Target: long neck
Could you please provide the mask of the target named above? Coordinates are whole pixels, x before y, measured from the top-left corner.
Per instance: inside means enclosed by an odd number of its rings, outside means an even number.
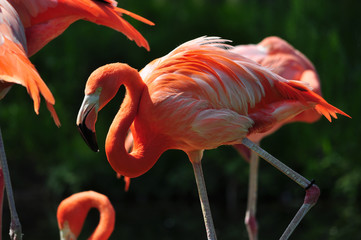
[[[119,110],[110,127],[106,140],[105,147],[108,160],[113,169],[118,173],[124,176],[131,177],[137,177],[148,171],[155,163],[159,157],[166,149],[163,139],[159,138],[156,133],[152,133],[150,128],[146,126],[133,128],[132,132],[134,139],[134,145],[131,153],[128,153],[125,147],[125,140],[132,122],[135,125],[142,120],[137,120],[139,112],[139,107],[145,108],[149,108],[152,106],[147,88],[138,74],[139,78],[137,81],[131,81],[131,84],[123,83],[126,87],[127,93],[122,105]],[[142,90],[135,83],[139,81],[144,85]]]

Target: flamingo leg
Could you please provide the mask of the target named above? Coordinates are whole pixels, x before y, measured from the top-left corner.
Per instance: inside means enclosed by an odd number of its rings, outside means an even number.
[[[257,240],[258,238],[258,227],[256,217],[256,204],[257,200],[258,178],[258,172],[259,158],[257,154],[251,150],[250,164],[249,183],[248,196],[247,209],[245,218],[245,222],[248,233],[249,239],[252,240]]]
[[[246,138],[245,137],[242,141],[243,144],[250,149],[255,152],[261,157],[279,170],[298,184],[306,191],[306,195],[304,201],[302,205],[280,238],[282,240],[288,239],[300,222],[311,208],[315,205],[317,201],[320,194],[319,188],[311,181],[310,181],[287,166],[264,150],[256,144]]]
[[[10,178],[10,175],[7,163],[5,151],[1,132],[1,128],[0,130],[0,165],[6,190],[9,206],[11,217],[10,231],[9,235],[12,240],[21,240],[22,238],[22,233],[21,226],[16,209],[13,194]],[[2,205],[3,198],[1,198],[1,203]]]
[[[204,220],[207,235],[207,239],[210,240],[216,240],[217,238],[213,221],[207,193],[205,181],[204,179],[201,161],[203,154],[203,150],[199,151],[186,152],[192,164],[196,181],[200,201]]]
[[[199,197],[201,205],[203,216],[207,234],[207,239],[210,240],[215,240],[217,239],[210,208],[207,193],[205,182],[203,175],[203,171],[202,169],[201,162],[195,162],[197,163],[192,163],[197,185]]]

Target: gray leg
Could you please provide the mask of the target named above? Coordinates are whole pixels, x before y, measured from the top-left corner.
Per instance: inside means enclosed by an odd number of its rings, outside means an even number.
[[[10,233],[10,238],[13,240],[21,240],[22,238],[22,233],[21,226],[16,209],[13,194],[10,178],[10,174],[8,168],[5,152],[2,136],[1,132],[1,128],[0,131],[0,160],[1,168],[3,176],[8,199],[10,212],[11,216]],[[1,199],[2,203],[3,199]]]
[[[203,150],[199,151],[195,151],[187,152],[187,154],[192,164],[196,181],[200,201],[206,230],[208,240],[215,240],[217,239],[215,229],[213,222],[212,216],[207,194],[206,186],[203,174],[202,168],[201,161],[203,154]]]
[[[204,220],[207,234],[207,239],[210,240],[215,240],[217,239],[215,230],[212,218],[211,211],[208,199],[207,192],[202,169],[201,162],[197,162],[192,164],[196,180],[199,196],[200,201]]]

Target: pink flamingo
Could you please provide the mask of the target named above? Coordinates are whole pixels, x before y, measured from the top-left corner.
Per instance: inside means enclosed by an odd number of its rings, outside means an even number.
[[[51,92],[41,78],[35,68],[27,57],[32,55],[38,51],[50,41],[59,35],[72,23],[80,19],[87,20],[99,24],[107,26],[125,34],[129,39],[133,40],[140,46],[149,50],[149,45],[142,35],[132,26],[122,18],[123,13],[150,25],[155,25],[142,17],[123,9],[116,7],[117,2],[112,0],[34,0],[30,1],[14,0],[0,0],[0,16],[1,20],[0,25],[0,53],[1,57],[0,64],[0,99],[3,98],[14,84],[22,85],[26,88],[34,103],[34,112],[39,113],[41,95],[43,97],[56,125],[60,127],[60,122],[54,108],[55,100]],[[3,181],[0,180],[0,193],[3,188],[1,184],[5,184],[7,192],[11,214],[11,221],[10,234],[13,239],[22,239],[21,226],[16,213],[15,204],[13,199],[9,173],[7,168],[6,157],[0,131],[0,149],[1,165],[4,177]],[[0,206],[2,206],[2,195],[0,194]]]
[[[208,239],[217,239],[214,228],[201,166],[202,155],[205,149],[212,149],[222,145],[242,144],[254,151],[306,190],[306,194],[304,202],[280,239],[287,239],[308,211],[317,201],[319,194],[319,188],[308,180],[285,165],[248,139],[248,135],[267,131],[277,124],[282,123],[308,109],[315,109],[330,120],[338,113],[349,116],[326,102],[322,97],[308,89],[302,82],[285,79],[252,61],[226,49],[230,47],[225,40],[214,37],[202,37],[183,44],[164,57],[154,60],[139,72],[125,64],[119,63],[109,64],[99,68],[90,75],[85,88],[85,96],[77,117],[77,124],[84,139],[93,151],[98,151],[95,133],[95,125],[98,113],[116,94],[121,85],[125,85],[127,93],[119,110],[110,127],[105,144],[106,155],[111,166],[119,174],[132,178],[144,174],[155,164],[161,154],[168,149],[180,149],[186,153],[193,167],[199,194]],[[125,140],[130,127],[134,140],[134,146],[129,154],[125,148]]]
[[[91,240],[107,240],[110,236],[113,231],[115,222],[115,212],[113,207],[111,203],[108,198],[104,195],[93,191],[86,191],[84,192],[76,193],[67,198],[62,201],[58,207],[57,213],[57,217],[61,240],[76,240],[78,237],[81,231],[86,217],[91,208],[97,208],[100,214],[100,219],[98,225],[94,231],[88,239]]]
[[[278,37],[272,36],[264,39],[259,44],[241,45],[234,47],[231,51],[253,60],[266,67],[268,67],[275,73],[287,79],[296,80],[306,83],[311,87],[312,91],[320,95],[321,95],[321,88],[319,79],[313,64],[301,53],[284,40]],[[248,201],[245,222],[247,227],[249,238],[252,240],[257,240],[257,231],[256,210],[257,188],[258,164],[258,156],[243,145],[237,144],[234,146],[244,158],[250,161],[250,167],[249,186]],[[320,114],[315,109],[309,109],[288,120],[286,123],[295,122],[297,121],[302,122],[312,123],[316,121],[320,118]],[[252,134],[248,136],[249,139],[258,144],[260,143],[261,139],[277,130],[282,125],[278,125],[265,132]]]

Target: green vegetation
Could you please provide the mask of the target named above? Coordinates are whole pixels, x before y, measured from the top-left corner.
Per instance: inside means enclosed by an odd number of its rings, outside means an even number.
[[[89,74],[99,66],[113,62],[125,62],[139,70],[154,58],[161,57],[183,42],[203,35],[218,36],[233,40],[233,45],[257,43],[267,36],[276,35],[285,39],[302,52],[314,63],[321,79],[323,95],[327,101],[351,115],[353,119],[343,117],[330,123],[324,118],[312,125],[299,123],[287,125],[261,143],[264,148],[309,179],[313,178],[321,189],[320,201],[309,213],[294,234],[291,239],[358,239],[361,223],[361,163],[357,149],[361,141],[359,124],[360,119],[361,69],[361,27],[359,15],[360,4],[353,1],[274,1],[260,0],[256,1],[236,0],[213,1],[197,0],[172,1],[158,0],[147,1],[123,0],[117,5],[154,21],[156,26],[152,27],[130,20],[150,43],[151,52],[139,48],[120,33],[84,21],[73,24],[65,33],[49,44],[31,59],[56,98],[56,108],[62,124],[58,130],[43,103],[39,117],[33,111],[33,104],[24,87],[15,86],[0,103],[0,121],[20,219],[23,225],[24,239],[58,239],[56,209],[61,200],[73,193],[91,189],[107,195],[114,205],[117,212],[116,229],[111,239],[206,239],[192,168],[185,154],[179,151],[167,151],[147,174],[132,180],[129,192],[125,193],[123,180],[117,179],[104,154],[104,141],[109,126],[123,98],[120,94],[100,115],[97,125],[97,133],[100,149],[99,153],[91,152],[81,138],[75,126],[75,119],[83,97],[83,89]],[[206,152],[203,161],[204,170],[219,240],[248,239],[243,222],[246,205],[248,177],[248,165],[231,147],[226,146]],[[260,239],[277,239],[303,201],[304,191],[262,160],[260,167],[258,215],[260,234]],[[82,240],[87,236],[97,221],[97,212],[91,212]],[[3,237],[7,239],[9,212],[6,203],[4,209]]]

